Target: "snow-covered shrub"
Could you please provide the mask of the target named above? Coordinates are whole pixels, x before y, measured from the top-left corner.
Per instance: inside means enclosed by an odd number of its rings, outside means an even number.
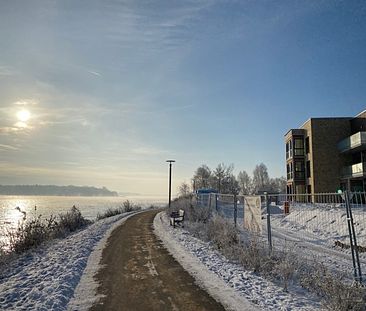
[[[74,205],[73,208],[68,212],[64,214],[59,214],[58,218],[52,215],[46,219],[42,219],[41,215],[37,216],[30,220],[27,220],[26,217],[20,222],[15,230],[9,230],[7,233],[7,238],[9,242],[8,248],[10,252],[20,253],[37,246],[51,239],[65,236],[69,233],[88,225],[90,221],[85,219]]]
[[[273,257],[275,258],[273,265],[273,270],[272,274],[276,277],[280,279],[283,285],[285,291],[288,291],[288,286],[295,274],[298,270],[299,266],[298,258],[297,257],[294,253],[288,252],[283,252],[277,257]]]
[[[207,224],[207,238],[213,243],[216,248],[220,250],[225,254],[231,254],[233,249],[238,245],[239,239],[238,231],[233,224],[228,221],[224,218],[218,215],[214,215]]]
[[[109,208],[105,211],[102,213],[98,213],[96,219],[99,220],[103,219],[117,215],[124,213],[133,211],[137,211],[141,210],[141,207],[137,205],[136,205],[128,200],[127,200],[122,203],[122,206],[121,206],[114,208]],[[149,207],[151,209],[155,207],[152,205]]]
[[[90,221],[84,218],[81,213],[79,209],[74,206],[73,206],[70,211],[63,214],[59,214],[59,220],[55,229],[61,236],[68,233],[73,232],[85,226],[90,223]]]
[[[185,229],[187,229],[192,235],[193,236],[202,240],[206,241],[208,240],[207,236],[207,232],[205,228],[206,225],[204,223],[200,222],[195,222],[187,221],[185,225]]]
[[[263,268],[268,261],[268,250],[259,239],[257,236],[251,236],[250,240],[246,240],[242,241],[242,250],[239,254],[239,262],[245,267],[255,272],[259,272],[263,271]],[[272,265],[267,265],[268,267]]]
[[[329,310],[336,311],[350,310],[359,311],[366,311],[366,288],[356,283],[350,284],[345,275],[337,274],[333,272],[332,273],[321,263],[315,261],[310,265],[308,264],[302,267],[299,277],[300,282],[302,286],[310,291],[315,293],[323,298],[324,307]]]
[[[35,247],[39,245],[50,238],[51,232],[55,229],[57,225],[55,217],[51,216],[49,219],[43,220],[41,218],[41,214],[39,216],[29,221],[25,220],[18,224],[18,228],[15,230],[11,230],[7,232],[7,236],[9,241],[9,249],[13,252],[20,253],[28,249]]]
[[[188,219],[192,221],[199,222],[206,224],[209,223],[210,220],[212,216],[212,211],[210,208],[206,207],[201,207],[193,208],[193,207],[189,209],[188,216],[189,214]]]
[[[134,204],[128,200],[127,200],[123,202],[122,205],[121,209],[123,213],[135,211],[141,210],[141,207]]]
[[[96,219],[99,220],[103,219],[117,215],[122,214],[123,212],[122,207],[119,207],[115,208],[109,208],[104,212],[102,214],[98,213]]]

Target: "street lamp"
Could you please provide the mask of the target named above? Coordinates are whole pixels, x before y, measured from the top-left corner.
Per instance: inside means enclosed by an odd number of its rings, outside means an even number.
[[[171,206],[171,184],[172,168],[172,163],[176,161],[174,160],[167,160],[166,162],[170,163],[169,164],[169,210]]]

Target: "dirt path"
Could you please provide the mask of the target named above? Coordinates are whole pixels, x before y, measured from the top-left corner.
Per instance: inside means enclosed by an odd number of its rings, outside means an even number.
[[[98,294],[106,295],[100,302],[94,305],[91,310],[182,310],[208,310],[213,311],[225,309],[194,283],[194,279],[178,264],[162,245],[153,232],[153,221],[156,211],[149,211],[133,216],[122,225],[113,231],[103,252],[102,262],[104,266],[97,275],[97,280],[101,284],[98,290]]]

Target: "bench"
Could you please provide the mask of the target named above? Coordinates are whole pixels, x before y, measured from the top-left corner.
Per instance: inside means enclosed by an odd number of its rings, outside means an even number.
[[[185,226],[183,225],[184,219],[185,211],[181,209],[178,210],[180,211],[175,211],[171,212],[170,217],[170,225],[174,227],[176,226],[176,224],[182,225],[183,228]]]

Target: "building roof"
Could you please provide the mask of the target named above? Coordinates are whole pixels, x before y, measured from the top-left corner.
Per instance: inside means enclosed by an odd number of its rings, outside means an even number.
[[[364,110],[362,111],[355,116],[354,118],[356,118],[365,113],[366,113],[366,110]]]

